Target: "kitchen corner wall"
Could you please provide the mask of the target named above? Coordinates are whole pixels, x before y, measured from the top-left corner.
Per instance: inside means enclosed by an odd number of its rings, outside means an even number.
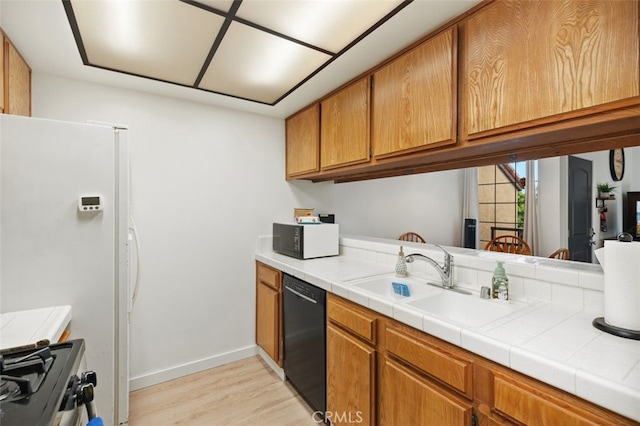
[[[291,220],[293,207],[315,207],[317,212],[334,212],[343,232],[393,238],[408,230],[422,233],[430,241],[446,245],[456,245],[460,238],[462,172],[454,171],[334,185],[330,183],[286,182],[284,178],[284,120],[33,72],[33,116],[76,122],[91,120],[126,124],[129,128],[131,175],[131,204],[140,239],[142,281],[134,312],[131,317],[131,389],[143,387],[251,355],[255,352],[254,340],[255,284],[253,257],[258,236],[271,234],[271,222]]]

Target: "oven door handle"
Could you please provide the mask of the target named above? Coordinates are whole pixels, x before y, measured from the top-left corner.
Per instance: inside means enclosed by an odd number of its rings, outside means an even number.
[[[310,298],[290,288],[286,286],[284,288],[290,292],[312,303],[317,304],[317,301]]]

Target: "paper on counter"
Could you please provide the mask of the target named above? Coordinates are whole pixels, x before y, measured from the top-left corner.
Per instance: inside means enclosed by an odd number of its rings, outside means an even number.
[[[607,324],[629,330],[640,331],[640,242],[605,241],[604,256],[606,260],[603,265],[604,273],[604,319]]]

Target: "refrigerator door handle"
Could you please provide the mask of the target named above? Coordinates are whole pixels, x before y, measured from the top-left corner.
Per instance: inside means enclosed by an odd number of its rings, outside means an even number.
[[[131,298],[131,305],[129,313],[133,312],[138,294],[141,278],[140,246],[137,229],[134,220],[132,216],[129,216],[129,222],[130,224],[129,229],[134,240],[136,249],[135,252],[135,265],[136,269],[134,285],[133,292]]]

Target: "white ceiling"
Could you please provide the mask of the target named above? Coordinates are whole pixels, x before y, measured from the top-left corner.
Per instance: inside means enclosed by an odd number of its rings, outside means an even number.
[[[274,105],[256,102],[84,65],[82,60],[61,0],[0,0],[0,24],[30,65],[34,73],[46,73],[119,87],[283,118],[289,115],[372,67],[447,21],[480,2],[480,0],[415,0],[295,90]],[[276,87],[264,93],[253,92],[251,80],[257,75],[247,72],[230,72],[232,61],[242,55],[247,71],[256,65],[251,63],[260,51],[255,49],[257,42],[237,44],[233,49],[220,49],[215,64],[218,70],[227,70],[227,79],[213,79],[207,70],[201,81],[208,89],[223,93],[236,90],[237,96],[249,98],[275,99],[278,93],[286,93],[286,87]],[[292,33],[298,29],[291,28],[289,20],[279,20],[272,1],[244,0],[253,3],[251,9],[247,8],[248,19],[254,22],[262,20],[279,32],[294,34],[296,38],[319,43],[313,37],[311,24],[304,25],[306,33]],[[156,66],[147,68],[146,74],[155,78],[170,80],[171,72],[176,70],[193,74],[196,70],[187,67],[189,53],[177,49],[170,55],[156,54]],[[327,50],[337,51],[340,44],[361,34],[361,28],[356,25],[347,26],[334,16],[327,21],[343,29],[339,37],[326,41]],[[311,61],[312,67],[293,66],[282,71],[300,80],[312,70],[326,62],[327,56],[323,54]],[[188,42],[201,54],[212,46],[212,37],[210,32],[197,34]],[[340,3],[341,0],[284,0],[292,11],[302,5],[313,8],[319,1]],[[190,18],[205,20],[209,26],[221,25],[222,19],[218,15],[208,14]],[[166,8],[172,4],[167,0],[147,0],[140,3]],[[379,4],[384,0],[357,0],[381,9],[385,9]],[[204,0],[200,2],[219,7],[221,0]],[[234,35],[241,41],[243,28],[237,25]],[[98,44],[105,40],[87,38],[84,42]],[[132,64],[120,59],[118,66],[124,69]],[[170,32],[169,37],[178,37],[181,33]],[[246,53],[239,52],[242,45],[247,47]],[[74,7],[81,3],[73,0]],[[169,43],[168,38],[159,42]],[[184,84],[193,84],[186,79]]]

